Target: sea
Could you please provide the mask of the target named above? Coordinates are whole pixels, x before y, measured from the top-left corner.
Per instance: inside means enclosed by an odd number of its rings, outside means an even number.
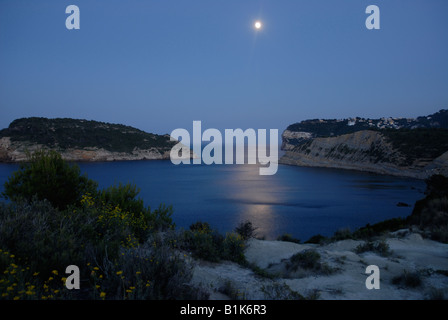
[[[121,182],[135,184],[140,190],[139,196],[150,209],[156,209],[160,204],[171,205],[173,209],[172,218],[177,228],[187,229],[191,224],[200,221],[209,223],[211,227],[224,234],[233,231],[241,222],[250,221],[255,228],[257,236],[270,240],[276,239],[282,235],[287,234],[304,242],[314,235],[332,236],[337,230],[346,229],[355,230],[360,227],[396,217],[405,217],[411,214],[412,208],[416,201],[424,197],[425,183],[421,180],[339,169],[300,167],[279,164],[276,175],[264,176],[259,174],[259,166],[250,164],[216,165],[173,164],[168,160],[149,160],[145,161],[125,161],[77,163],[83,172],[98,183],[101,189]],[[0,165],[0,191],[10,175],[19,168],[18,164],[4,164]]]

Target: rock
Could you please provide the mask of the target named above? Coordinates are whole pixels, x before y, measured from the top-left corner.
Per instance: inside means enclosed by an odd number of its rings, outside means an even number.
[[[434,292],[441,294],[448,298],[448,277],[444,274],[448,268],[448,244],[425,239],[420,235],[406,230],[407,236],[396,238],[396,234],[392,234],[384,239],[390,247],[392,255],[382,256],[375,252],[369,252],[357,253],[355,248],[364,241],[343,240],[323,245],[309,245],[280,241],[271,241],[251,239],[246,250],[246,257],[249,262],[263,269],[276,270],[296,253],[309,249],[316,250],[320,256],[320,262],[331,267],[334,271],[327,274],[322,274],[310,272],[301,274],[297,277],[290,277],[286,278],[278,277],[273,279],[260,277],[249,269],[227,261],[219,263],[206,263],[200,262],[196,265],[190,285],[210,289],[210,299],[225,299],[229,297],[225,292],[233,291],[232,296],[242,299],[250,300],[281,299],[295,292],[305,297],[316,297],[323,300],[421,300],[431,298]],[[380,271],[380,289],[367,289],[365,284],[368,276],[365,269],[369,265],[377,265]],[[392,280],[408,273],[417,273],[422,284],[416,288],[393,284]]]

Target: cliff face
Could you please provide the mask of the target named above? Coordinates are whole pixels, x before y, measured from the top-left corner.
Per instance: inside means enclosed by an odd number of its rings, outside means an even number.
[[[403,152],[403,148],[398,148],[394,140],[381,131],[364,130],[332,137],[313,137],[313,132],[298,132],[285,130],[282,135],[282,150],[286,151],[284,156],[278,162],[285,164],[303,166],[350,169],[363,171],[424,179],[434,174],[448,175],[448,151],[441,153],[433,152],[423,157],[416,157]],[[414,137],[413,132],[409,130],[409,138]],[[412,148],[417,147],[413,144]]]
[[[9,127],[0,131],[0,162],[18,162],[27,160],[27,152],[43,149],[51,149],[59,152],[64,159],[71,161],[105,161],[138,160],[169,159],[172,146],[177,142],[170,141],[170,135],[155,135],[127,126],[92,121],[68,119],[26,118],[13,121]]]
[[[70,161],[113,161],[136,160],[148,160],[169,159],[169,150],[161,150],[157,148],[146,149],[144,150],[136,149],[129,153],[127,152],[116,152],[107,150],[103,148],[92,147],[82,148],[71,148],[65,149],[51,148],[45,145],[19,142],[11,142],[10,137],[4,137],[0,139],[0,162],[21,162],[27,160],[27,152],[31,152],[44,149],[51,149],[59,152],[63,159]]]

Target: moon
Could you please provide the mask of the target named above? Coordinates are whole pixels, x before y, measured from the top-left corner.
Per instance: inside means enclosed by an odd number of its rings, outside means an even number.
[[[255,29],[259,30],[260,28],[261,30],[262,25],[263,24],[259,21],[256,21],[254,25]]]

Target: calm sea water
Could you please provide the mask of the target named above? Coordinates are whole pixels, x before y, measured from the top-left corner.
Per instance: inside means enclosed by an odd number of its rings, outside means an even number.
[[[273,240],[285,232],[304,241],[317,234],[329,236],[339,229],[346,228],[353,230],[368,223],[375,223],[389,218],[409,216],[413,207],[398,207],[397,202],[403,202],[412,205],[424,196],[425,183],[419,180],[333,169],[299,167],[279,165],[277,174],[270,176],[259,176],[258,165],[174,165],[169,161],[143,161],[95,163],[80,163],[81,170],[91,178],[97,181],[102,188],[121,182],[135,184],[141,189],[140,196],[150,208],[157,208],[161,202],[174,207],[173,219],[178,227],[187,228],[191,224],[198,221],[205,221],[222,233],[233,230],[241,221],[250,220],[257,229],[257,234]],[[10,174],[19,167],[15,164],[0,164],[0,190]]]

